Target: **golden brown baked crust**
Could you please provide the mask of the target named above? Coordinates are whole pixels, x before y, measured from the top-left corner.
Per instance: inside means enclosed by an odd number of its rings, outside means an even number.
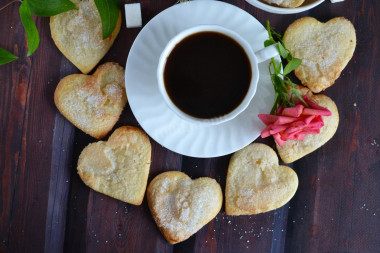
[[[307,134],[302,141],[298,140],[288,140],[280,147],[276,142],[276,145],[279,155],[284,163],[291,163],[297,160],[314,151],[325,144],[329,140],[333,137],[338,127],[339,121],[339,114],[336,105],[333,100],[326,96],[321,94],[317,95],[313,95],[307,87],[297,86],[297,89],[302,96],[307,94],[310,99],[319,105],[323,107],[327,107],[333,115],[329,116],[322,116],[324,122],[324,126],[320,130],[320,134]]]
[[[204,177],[193,180],[184,173],[176,171],[170,171],[157,175],[150,183],[147,190],[147,199],[149,207],[157,225],[165,238],[169,243],[174,244],[185,240],[195,233],[215,217],[221,209],[223,198],[221,187],[214,179]]]
[[[283,39],[284,43],[294,57],[302,59],[302,64],[295,70],[295,74],[301,81],[305,85],[313,92],[317,93],[327,88],[333,84],[352,57],[356,46],[356,38],[355,29],[350,21],[342,17],[333,18],[326,23],[322,23],[314,18],[308,17],[304,17],[293,22],[286,30]]]
[[[85,74],[89,73],[105,55],[112,45],[119,32],[121,24],[121,13],[119,13],[119,17],[115,29],[109,37],[103,40],[102,35],[102,26],[99,13],[93,0],[86,1],[72,0],[72,1],[78,8],[78,10],[72,10],[50,17],[50,23],[51,35],[56,45],[66,58],[70,61]]]
[[[115,130],[107,142],[101,141],[89,144],[80,154],[77,167],[78,173],[85,184],[94,190],[109,196],[131,204],[138,205],[142,203],[147,183],[151,160],[151,145],[148,136],[138,128],[129,126],[124,126]]]
[[[55,103],[60,112],[74,125],[86,133],[96,138],[100,139],[107,135],[111,130],[117,121],[127,101],[125,90],[124,75],[124,69],[116,63],[106,63],[103,65],[99,66],[95,73],[91,76],[80,74],[75,74],[67,76],[60,81],[55,91],[54,97]]]
[[[253,143],[233,154],[229,164],[226,182],[225,200],[226,214],[231,215],[251,215],[270,211],[280,207],[287,203],[294,195],[298,187],[298,178],[295,172],[289,167],[279,165],[278,157],[273,149],[266,145],[257,143]]]
[[[274,5],[282,7],[290,8],[294,8],[298,7],[303,4],[303,2],[306,0],[262,0],[265,2]]]

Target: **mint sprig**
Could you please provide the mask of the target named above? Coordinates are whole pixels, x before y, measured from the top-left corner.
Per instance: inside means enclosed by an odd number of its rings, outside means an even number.
[[[308,105],[304,100],[297,90],[295,85],[287,75],[297,68],[301,63],[301,59],[293,57],[290,51],[286,47],[283,42],[281,34],[277,33],[273,29],[270,25],[269,20],[266,20],[266,26],[269,38],[268,40],[264,41],[264,46],[267,47],[277,43],[277,48],[279,53],[282,58],[288,60],[288,62],[285,66],[283,72],[281,71],[282,65],[281,61],[278,65],[272,57],[269,65],[269,71],[271,78],[272,83],[274,87],[275,93],[275,101],[270,113],[275,114],[278,108],[281,106],[284,108],[289,107],[294,107],[295,105],[292,100],[288,95],[288,90],[287,85],[291,86],[291,92],[307,106]]]

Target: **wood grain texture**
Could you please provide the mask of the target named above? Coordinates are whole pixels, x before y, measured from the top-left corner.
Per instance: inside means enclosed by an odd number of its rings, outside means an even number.
[[[187,240],[174,246],[167,243],[158,229],[150,213],[145,198],[141,206],[130,205],[93,191],[84,185],[77,174],[76,167],[78,157],[83,148],[96,140],[72,126],[55,108],[53,97],[54,90],[60,79],[67,75],[79,72],[57,49],[50,37],[48,18],[35,18],[41,38],[41,44],[32,57],[26,58],[27,49],[25,33],[18,16],[19,2],[0,12],[0,46],[20,56],[19,60],[0,67],[0,252],[273,252],[380,252],[380,200],[378,196],[380,189],[380,98],[379,73],[377,69],[380,64],[380,16],[380,2],[375,0],[351,1],[333,4],[328,1],[307,12],[291,15],[270,14],[254,7],[243,0],[228,0],[233,4],[253,15],[263,24],[268,18],[277,31],[283,33],[289,24],[300,17],[311,16],[324,22],[334,17],[342,16],[352,21],[357,31],[357,47],[353,57],[335,84],[324,92],[336,102],[340,115],[340,124],[334,137],[323,147],[290,165],[298,173],[299,187],[293,199],[283,207],[267,213],[249,216],[226,216],[224,206],[216,218]],[[224,190],[227,171],[230,155],[209,159],[200,159],[183,156],[166,149],[152,139],[152,163],[148,182],[160,173],[169,170],[180,170],[194,178],[206,176],[215,178]],[[140,29],[126,29],[123,21],[120,33],[111,49],[101,62],[114,61],[124,66],[131,46]],[[161,11],[175,4],[175,0],[140,1],[144,25]],[[128,104],[115,127],[130,125],[140,127]],[[262,142],[274,147],[273,139],[257,139]],[[128,0],[121,3],[133,3]]]
[[[72,153],[74,142],[74,137],[75,127],[59,113],[55,113],[55,117],[52,141],[51,174],[50,177],[49,194],[46,217],[45,240],[45,246],[44,250],[50,252],[58,252],[62,251],[64,243],[64,235],[66,224],[66,218],[68,202],[68,196],[70,188],[71,170],[67,169],[73,167],[72,162]],[[76,71],[75,67],[72,66],[66,58],[61,57],[59,79],[61,79],[67,75]],[[50,94],[55,93],[53,88]],[[53,86],[55,89],[55,82]]]

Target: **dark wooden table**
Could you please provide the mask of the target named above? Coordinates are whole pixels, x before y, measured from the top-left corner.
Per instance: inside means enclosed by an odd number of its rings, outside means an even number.
[[[173,246],[166,242],[157,228],[147,207],[146,198],[141,206],[130,205],[93,191],[83,184],[76,172],[78,155],[87,144],[96,141],[74,127],[58,112],[54,104],[53,95],[57,83],[66,75],[79,72],[56,48],[50,36],[49,18],[35,18],[41,38],[40,46],[32,57],[26,58],[27,48],[26,37],[18,15],[19,2],[0,12],[0,46],[20,56],[19,60],[0,67],[0,252],[220,252],[380,252],[380,70],[380,0],[354,0],[333,4],[327,1],[310,11],[292,15],[277,15],[268,13],[254,7],[242,0],[229,1],[255,16],[263,24],[267,18],[282,33],[290,23],[303,16],[312,16],[323,22],[340,15],[352,21],[357,31],[357,45],[353,58],[334,85],[323,92],[336,101],[340,115],[340,125],[333,139],[317,151],[290,165],[297,172],[300,183],[294,198],[282,208],[261,215],[233,217],[225,215],[223,208],[216,218],[188,240]],[[194,178],[207,176],[217,179],[223,189],[230,155],[211,159],[198,159],[179,155],[166,149],[152,140],[152,162],[149,179],[166,170],[181,170]],[[124,66],[130,48],[140,29],[126,29],[124,23],[114,45],[101,62],[115,61]],[[161,11],[175,4],[176,0],[142,0],[141,4],[144,25]],[[127,105],[116,127],[123,125],[139,126],[130,109]],[[255,142],[264,142],[274,147],[273,140],[259,139]]]

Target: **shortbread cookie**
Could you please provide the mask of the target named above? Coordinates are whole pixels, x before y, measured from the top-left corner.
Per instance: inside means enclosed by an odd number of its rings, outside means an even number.
[[[325,107],[330,110],[332,116],[322,116],[324,122],[324,126],[320,129],[320,133],[316,134],[308,134],[304,136],[303,140],[288,140],[280,147],[276,142],[277,149],[280,156],[284,163],[291,163],[308,154],[314,151],[323,145],[332,138],[336,131],[338,127],[339,121],[339,114],[336,105],[333,100],[326,96],[321,94],[317,95],[313,95],[310,90],[304,87],[298,86],[297,85],[297,89],[301,96],[307,95],[307,97],[320,106]]]
[[[266,145],[257,143],[253,143],[232,155],[228,169],[226,184],[225,201],[226,213],[229,215],[251,215],[270,211],[280,207],[287,203],[294,195],[298,187],[298,178],[295,172],[289,167],[279,165],[278,157],[273,149]]]
[[[303,4],[303,2],[306,0],[262,0],[265,2],[274,5],[282,7],[290,8],[294,8],[298,7]]]
[[[115,130],[109,138],[107,142],[101,141],[89,144],[82,152],[79,157],[77,169],[78,173],[85,184],[94,190],[109,196],[131,204],[137,205],[141,204],[145,193],[151,160],[151,145],[149,139],[145,133],[137,128],[129,126],[124,126]]]
[[[148,204],[152,214],[159,228],[166,239],[169,243],[174,244],[185,240],[195,233],[216,216],[221,208],[223,199],[221,187],[214,179],[204,177],[193,180],[184,173],[176,171],[169,171],[161,174],[155,177],[148,186],[147,195]]]
[[[62,79],[56,88],[54,96],[55,103],[60,112],[74,125],[86,133],[96,138],[101,139],[111,130],[117,121],[127,101],[125,90],[124,75],[124,69],[116,63],[108,63],[99,66],[95,73],[91,76],[80,74],[76,74],[70,75]]]
[[[342,17],[334,18],[326,23],[322,23],[315,19],[310,17],[305,17],[297,20],[289,26],[285,32],[283,39],[286,46],[294,57],[300,58],[302,61],[301,65],[294,70],[295,74],[301,81],[305,85],[313,92],[317,93],[331,86],[340,75],[342,71],[352,57],[356,46],[356,36],[354,27],[350,21]]]
[[[63,55],[85,74],[89,73],[105,55],[111,47],[120,30],[121,22],[121,13],[119,13],[119,17],[115,29],[109,37],[103,40],[102,35],[102,25],[99,13],[93,0],[88,0],[84,1],[78,0],[71,0],[78,8],[78,10],[71,10],[51,17],[50,22],[51,35],[56,45]]]

